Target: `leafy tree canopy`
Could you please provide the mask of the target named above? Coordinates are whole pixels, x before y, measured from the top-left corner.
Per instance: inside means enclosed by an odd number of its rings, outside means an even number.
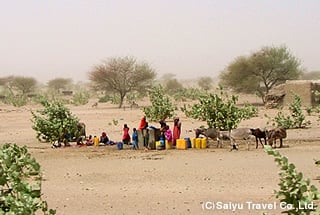
[[[171,95],[178,92],[179,91],[183,89],[183,85],[176,79],[169,79],[171,80],[167,80],[165,84],[165,89],[167,92],[167,93]]]
[[[113,92],[117,93],[120,97],[119,108],[122,107],[124,99],[127,93],[136,91],[138,92],[142,92],[151,87],[153,81],[156,76],[156,74],[152,68],[146,63],[139,63],[135,58],[129,57],[121,57],[117,58],[111,58],[98,65],[97,64],[89,74],[89,79],[94,82],[95,85],[106,91]]]
[[[71,84],[72,82],[72,80],[70,79],[60,78],[56,78],[54,79],[53,79],[49,81],[48,80],[47,86],[51,89],[56,90],[54,91],[58,91],[62,89],[66,89],[67,85]]]
[[[268,92],[275,86],[285,82],[287,80],[297,79],[302,73],[302,69],[299,60],[290,53],[287,47],[283,46],[278,47],[264,47],[247,57],[241,56],[237,58],[229,64],[225,71],[222,72],[220,76],[220,85],[228,87],[238,92],[257,92],[261,96],[263,101]]]
[[[35,79],[31,77],[23,77],[17,76],[19,77],[14,77],[10,83],[10,88],[12,88],[21,92],[23,96],[31,92],[35,89],[37,83],[36,79]]]
[[[198,82],[197,82],[200,88],[206,91],[211,89],[212,88],[213,80],[211,77],[203,77],[199,78]]]

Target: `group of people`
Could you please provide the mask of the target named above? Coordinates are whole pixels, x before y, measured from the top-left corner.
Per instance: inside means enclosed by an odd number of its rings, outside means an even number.
[[[135,149],[139,149],[138,140],[138,130],[135,128],[133,128],[132,136],[130,138],[129,130],[130,130],[127,124],[124,124],[123,131],[122,142],[129,145],[129,144],[131,140],[132,148]],[[143,133],[144,138],[147,138],[147,134],[145,133],[149,133],[147,131],[148,124],[146,120],[146,118],[145,116],[141,119],[140,124],[138,129],[142,131]],[[144,141],[145,143],[145,140]]]
[[[110,140],[105,131],[101,133],[100,139],[99,137],[90,135],[84,141],[84,137],[80,137],[77,141],[77,145],[84,146],[84,145],[89,146],[96,145],[94,146],[103,145],[111,145],[115,144],[115,142]]]
[[[127,124],[124,124],[123,131],[122,142],[125,144],[130,144],[130,140],[131,142],[133,150],[134,149],[139,149],[139,148],[138,141],[139,143],[138,135],[138,131],[141,131],[142,136],[143,140],[143,145],[145,149],[150,149],[149,144],[149,129],[153,129],[155,127],[150,126],[149,128],[146,118],[146,116],[143,116],[140,122],[138,129],[134,128],[131,136],[130,138],[129,130],[130,130]],[[169,124],[168,126],[166,122],[160,120],[160,139],[161,139],[165,141],[166,140],[174,146],[176,145],[176,140],[180,138],[181,130],[181,122],[180,122],[178,117],[174,117],[173,131],[171,130]]]
[[[141,132],[143,140],[143,145],[145,149],[150,149],[149,144],[149,129],[154,129],[153,125],[149,127],[145,116],[143,116],[141,120],[138,129],[134,127],[130,136],[130,129],[127,124],[124,124],[123,128],[122,143],[127,145],[132,144],[132,149],[139,149],[138,131],[142,131]],[[176,145],[176,140],[180,138],[181,130],[181,123],[178,117],[174,117],[173,131],[171,130],[169,125],[167,125],[165,121],[160,121],[160,139],[166,140],[174,146]],[[80,137],[77,141],[77,145],[83,146],[84,145],[90,146],[95,145],[95,146],[102,145],[112,145],[116,143],[110,140],[106,132],[104,130],[100,137],[89,135],[88,138]]]
[[[176,140],[180,138],[181,130],[181,122],[180,122],[178,117],[175,117],[174,120],[173,131],[171,131],[170,126],[163,122],[159,123],[161,124],[160,133],[161,131],[161,137],[168,141],[170,144],[171,142],[173,146],[176,146]]]

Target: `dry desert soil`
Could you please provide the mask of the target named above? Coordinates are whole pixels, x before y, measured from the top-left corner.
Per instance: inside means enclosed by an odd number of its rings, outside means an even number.
[[[74,142],[72,147],[54,149],[47,143],[39,143],[35,137],[35,133],[32,129],[30,110],[35,110],[42,107],[37,105],[30,105],[19,108],[1,104],[0,109],[0,136],[3,143],[16,143],[20,145],[26,145],[31,153],[41,165],[44,176],[42,187],[43,197],[48,203],[50,208],[56,209],[58,214],[72,215],[89,214],[263,214],[281,214],[280,202],[275,197],[274,190],[278,188],[278,168],[272,157],[267,155],[261,147],[255,150],[255,139],[251,140],[249,152],[245,144],[241,142],[239,151],[230,151],[230,147],[226,144],[223,148],[217,148],[213,141],[208,149],[169,150],[155,151],[132,150],[127,146],[122,150],[117,150],[116,146],[86,147],[75,147]],[[105,130],[111,139],[117,141],[121,139],[123,123],[127,123],[131,130],[138,126],[143,113],[139,108],[133,109],[118,109],[114,104],[102,103],[95,108],[90,107],[95,101],[91,100],[86,106],[69,106],[70,110],[87,125],[87,134],[98,135]],[[319,187],[319,182],[315,179],[320,174],[320,170],[314,163],[314,159],[320,159],[320,137],[318,116],[307,116],[307,120],[311,120],[312,124],[309,128],[288,130],[288,136],[284,142],[284,148],[278,149],[282,154],[288,157],[306,177],[310,178],[312,183]],[[266,128],[268,119],[264,115],[274,116],[278,110],[269,110],[259,105],[259,116],[248,120],[242,121],[239,127]],[[194,137],[193,129],[206,123],[184,117],[184,113],[177,112],[182,123],[182,137]],[[231,204],[236,204],[240,207],[234,211],[230,210]],[[265,204],[271,204],[269,209],[258,208]],[[111,120],[118,120],[119,124],[115,127]],[[257,98],[248,98],[248,101],[256,102]],[[255,208],[249,202],[257,204]],[[169,126],[174,123],[169,121]]]

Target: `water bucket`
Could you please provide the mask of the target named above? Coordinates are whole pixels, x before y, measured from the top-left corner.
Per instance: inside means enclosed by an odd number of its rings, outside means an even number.
[[[200,149],[201,147],[201,138],[196,138],[196,142],[195,147],[196,149]]]
[[[122,150],[123,148],[123,143],[122,142],[118,142],[117,145],[118,150]]]
[[[203,149],[207,148],[207,139],[205,138],[201,138],[201,148]]]

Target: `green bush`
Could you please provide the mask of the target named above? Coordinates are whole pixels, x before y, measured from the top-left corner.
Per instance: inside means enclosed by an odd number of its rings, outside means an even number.
[[[301,98],[297,95],[295,93],[292,103],[291,102],[289,109],[290,111],[290,115],[285,116],[285,114],[281,111],[278,112],[273,121],[278,124],[275,126],[287,129],[298,128],[302,128],[306,126],[311,124],[311,122],[309,121],[305,121],[305,115],[303,114],[301,102]]]
[[[149,93],[149,97],[151,102],[151,106],[145,107],[144,106],[143,111],[148,119],[150,119],[150,121],[163,121],[173,116],[176,108],[175,108],[170,100],[170,98],[164,94],[164,91],[161,85],[160,85],[156,87],[153,87],[151,91]]]
[[[203,90],[196,88],[184,88],[179,90],[178,90],[172,95],[176,102],[177,101],[182,101],[184,102],[188,100],[196,100],[202,95],[207,93]]]
[[[250,118],[258,116],[258,108],[250,104],[246,103],[242,109],[241,114],[242,112],[242,118],[245,119],[250,119]]]
[[[43,138],[52,143],[56,141],[60,142],[67,142],[66,135],[69,134],[73,137],[77,132],[77,125],[79,122],[78,118],[72,115],[71,111],[67,108],[59,101],[54,100],[49,102],[49,101],[43,98],[42,104],[44,107],[44,109],[35,111],[31,111],[32,117],[31,122],[32,120],[33,124],[32,128],[36,131],[36,137],[40,142]]]
[[[73,97],[73,104],[77,106],[81,105],[85,105],[86,104],[89,102],[90,94],[88,92],[84,91],[78,91],[80,92],[76,92]]]
[[[291,215],[308,215],[315,211],[317,207],[314,201],[320,199],[320,194],[315,186],[310,184],[310,179],[304,179],[302,173],[297,171],[295,165],[291,163],[289,163],[287,157],[281,155],[278,151],[274,150],[271,146],[265,146],[265,151],[270,155],[274,156],[276,162],[280,168],[279,177],[280,175],[280,180],[279,184],[280,190],[275,192],[277,198],[279,198],[281,202],[285,202],[287,205],[291,204],[292,208],[284,212]],[[315,206],[311,208],[306,207],[308,205]]]
[[[26,105],[28,100],[27,101],[27,96],[23,95],[19,95],[15,96],[14,95],[10,95],[6,97],[5,102],[5,103],[10,104],[16,107],[21,107]]]
[[[36,161],[28,152],[26,147],[20,147],[15,144],[5,144],[0,147],[0,189],[0,214],[16,214],[20,215],[31,214],[35,214],[38,210],[42,210],[43,214],[55,214],[55,210],[48,209],[47,202],[41,199],[41,185],[42,175],[40,169],[40,165]]]
[[[217,128],[223,130],[230,130],[236,128],[242,119],[246,119],[251,117],[253,113],[256,113],[255,109],[249,106],[245,106],[244,108],[239,108],[236,104],[238,100],[238,97],[233,95],[230,97],[222,91],[221,91],[220,95],[214,94],[203,94],[198,97],[199,102],[192,106],[187,106],[192,109],[187,109],[186,104],[181,110],[187,115],[185,116],[189,117],[207,122],[208,127],[213,128]]]

